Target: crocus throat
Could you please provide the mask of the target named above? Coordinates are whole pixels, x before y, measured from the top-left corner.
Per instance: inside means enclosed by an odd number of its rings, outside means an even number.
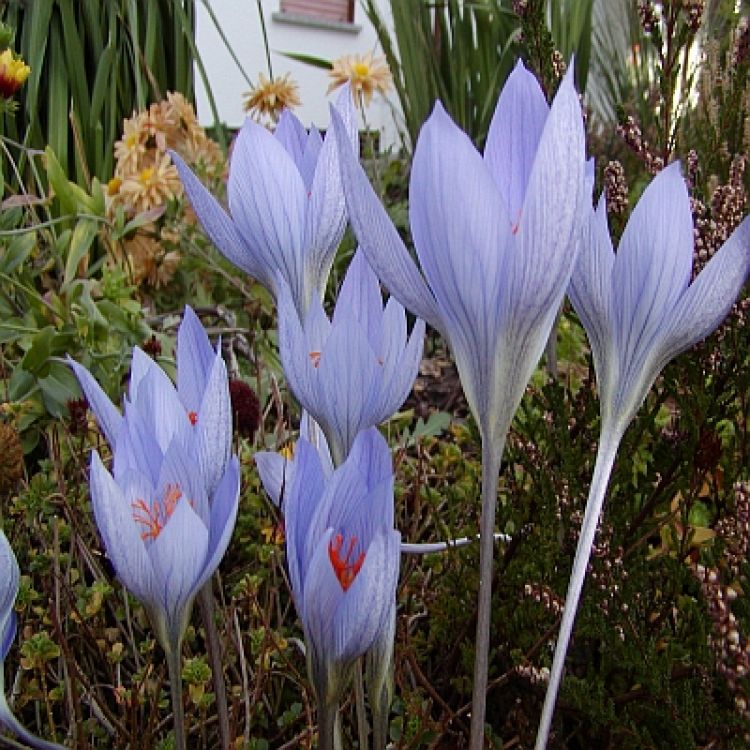
[[[162,502],[157,499],[150,505],[141,498],[130,504],[133,509],[133,519],[139,524],[143,525],[144,529],[141,533],[141,538],[155,540],[161,532],[174,511],[182,495],[179,486],[169,484],[166,488]]]
[[[343,559],[340,555],[344,546],[344,539],[343,535],[339,533],[329,543],[329,556],[334,572],[340,583],[344,592],[349,588],[358,574],[365,560],[365,552],[361,552],[357,558],[353,561],[352,558],[357,541],[357,537],[351,537],[347,546]]]

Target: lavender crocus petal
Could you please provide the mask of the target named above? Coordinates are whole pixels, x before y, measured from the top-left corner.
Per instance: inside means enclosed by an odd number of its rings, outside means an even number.
[[[317,128],[312,125],[305,141],[301,160],[298,166],[304,184],[309,196],[313,186],[313,179],[315,174],[320,152],[323,145],[323,140]]]
[[[400,535],[395,529],[378,533],[370,543],[361,569],[335,611],[332,636],[331,651],[338,660],[347,661],[357,658],[370,649],[378,636],[385,628],[392,609],[398,577],[400,549]]]
[[[179,490],[204,523],[208,526],[210,519],[209,499],[201,473],[195,471],[195,459],[178,440],[173,440],[163,458],[156,487],[156,497],[163,498],[173,487]]]
[[[280,356],[289,387],[303,406],[315,401],[316,393],[312,379],[314,374],[313,365],[310,359],[311,352],[320,351],[310,349],[305,335],[289,288],[284,281],[280,281],[277,303],[278,319],[278,340]]]
[[[614,310],[617,344],[622,362],[634,362],[649,348],[663,326],[665,315],[673,308],[688,286],[692,269],[693,237],[693,226],[686,186],[681,176],[679,163],[675,162],[664,169],[653,179],[634,208],[622,236],[614,262],[613,277],[618,288]]]
[[[4,661],[15,639],[17,631],[17,617],[15,612],[12,608],[2,625],[0,631],[0,661]]]
[[[277,451],[262,451],[254,453],[254,458],[262,486],[275,506],[279,509],[283,488],[289,486],[294,470],[294,461],[286,458]]]
[[[235,143],[228,183],[228,200],[233,218],[243,237],[262,267],[270,274],[272,269],[281,274],[292,290],[295,301],[299,302],[304,294],[303,241],[307,195],[299,170],[281,143],[263,127],[247,119]],[[275,292],[275,274],[269,281],[269,288]]]
[[[706,337],[723,321],[750,276],[750,217],[746,217],[719,250],[711,259],[684,293],[669,316],[665,329],[662,333],[664,341],[664,356],[670,359],[685,349]]]
[[[378,423],[383,421],[392,415],[404,402],[411,391],[418,373],[422,357],[425,328],[424,321],[417,319],[405,349],[403,349],[397,365],[392,371],[386,368],[387,359],[383,361],[382,374],[383,387],[375,409]]]
[[[321,461],[321,467],[325,476],[329,476],[333,471],[333,464],[326,438],[312,416],[305,410],[303,410],[300,425],[300,437],[306,439],[317,451]]]
[[[407,308],[441,332],[445,330],[440,312],[433,296],[380,201],[375,194],[355,154],[347,140],[345,127],[338,113],[332,110],[332,119],[334,131],[337,140],[347,209],[352,226],[359,243],[376,275],[381,279],[391,294]]]
[[[207,493],[212,495],[225,470],[231,454],[232,436],[232,415],[227,373],[225,364],[220,354],[215,352],[207,380],[205,390],[198,411],[196,424],[192,426],[195,433],[195,444],[200,473],[204,480]]]
[[[290,110],[285,108],[281,115],[274,131],[274,136],[283,146],[292,159],[299,169],[302,162],[304,149],[308,138],[308,134],[302,123]]]
[[[140,535],[140,529],[133,517],[133,509],[129,503],[140,499],[149,502],[153,491],[152,485],[134,473],[131,474],[129,499],[121,490],[101,462],[98,453],[94,451],[91,458],[90,477],[92,505],[96,522],[109,558],[122,583],[141,601],[150,601],[153,579],[153,568]]]
[[[267,287],[271,289],[272,279],[258,254],[246,243],[235,224],[213,195],[207,190],[193,172],[175,152],[170,151],[170,156],[178,170],[184,188],[193,209],[210,240],[225,257],[233,264],[261,282]]]
[[[573,84],[571,69],[563,81],[553,102],[540,139],[528,183],[520,221],[507,271],[506,288],[503,297],[503,317],[515,344],[520,346],[526,360],[519,368],[518,380],[527,381],[536,365],[569,282],[578,248],[578,237],[583,207],[583,185],[585,161],[584,134],[579,100]]]
[[[317,156],[314,173],[309,189],[305,234],[308,251],[307,263],[313,290],[319,298],[323,297],[332,262],[346,227],[346,207],[343,191],[338,151],[340,147],[333,132],[328,132]],[[345,125],[346,140],[358,153],[358,135],[357,120],[351,96],[346,85],[346,92],[342,92],[337,101],[335,108]]]
[[[361,432],[354,441],[347,463],[355,466],[364,484],[364,489],[368,491],[393,477],[393,469],[390,449],[385,439],[377,428],[373,427]]]
[[[290,482],[285,507],[285,523],[287,558],[291,585],[296,604],[300,612],[300,616],[304,617],[304,601],[303,594],[306,571],[307,557],[305,553],[309,527],[324,491],[325,482],[319,456],[316,450],[304,439],[299,439],[295,449],[295,470]]]
[[[442,313],[449,340],[457,328],[463,338],[472,337],[479,319],[495,314],[488,300],[497,300],[503,269],[503,251],[510,223],[502,208],[500,195],[480,156],[467,136],[458,128],[438,101],[432,114],[423,127],[415,150],[410,181],[410,219],[416,250],[426,278]]]
[[[162,369],[154,365],[145,375],[138,386],[137,397],[133,402],[133,409],[137,411],[143,423],[156,439],[162,453],[165,452],[175,435],[186,436],[191,426],[187,413],[172,383]],[[131,412],[126,405],[126,414]]]
[[[229,462],[225,473],[216,489],[212,500],[209,533],[208,548],[203,570],[195,582],[193,588],[194,593],[201,589],[204,584],[215,572],[225,554],[235,527],[239,503],[240,481],[239,461],[234,455]]]
[[[216,353],[211,346],[204,328],[192,308],[186,305],[181,323],[178,329],[176,358],[177,370],[177,388],[179,396],[188,412],[198,412],[212,366],[216,357]]]
[[[115,479],[118,483],[126,471],[134,469],[147,476],[154,486],[158,480],[161,462],[163,458],[163,451],[151,429],[146,417],[131,404],[126,401],[125,406],[126,420],[114,447],[113,471]]]
[[[505,214],[515,226],[519,221],[529,179],[541,136],[549,111],[545,97],[536,78],[519,60],[502,89],[488,132],[484,154],[484,160],[502,196]]]
[[[0,648],[0,662],[4,659],[15,635],[15,619],[13,608],[18,593],[20,573],[16,558],[11,546],[5,534],[0,529],[0,637],[2,641]]]
[[[340,463],[348,452],[358,432],[365,428],[376,424],[379,420],[373,409],[377,396],[377,390],[389,386],[380,382],[376,356],[357,321],[351,320],[333,326],[329,337],[322,350],[317,371],[317,397],[314,403],[304,404],[305,408],[313,414],[326,435],[335,462]]]
[[[380,352],[382,348],[383,326],[383,310],[382,297],[378,280],[368,263],[362,251],[358,249],[353,256],[340,289],[333,317],[333,324],[340,322],[343,317],[354,316],[359,322],[375,352]]]
[[[307,345],[311,351],[320,351],[324,345],[331,331],[331,323],[326,315],[322,305],[318,299],[314,299],[311,303],[306,315],[302,326],[305,340]]]
[[[617,367],[617,358],[614,349],[614,336],[612,329],[612,297],[613,291],[612,274],[615,257],[607,223],[606,201],[602,195],[596,210],[587,207],[580,241],[581,247],[572,276],[568,292],[574,308],[585,328],[588,336],[596,369],[598,386],[602,403],[611,398],[614,376],[611,371]]]
[[[384,373],[391,372],[398,366],[398,362],[402,356],[407,343],[407,336],[406,315],[403,307],[395,298],[391,297],[387,301],[382,317],[381,347],[374,349],[382,361]]]
[[[111,448],[115,445],[117,435],[122,425],[122,416],[112,402],[87,369],[67,356],[67,361],[77,378],[90,407],[94,414]]]
[[[176,641],[182,634],[187,624],[195,583],[204,569],[208,548],[209,531],[185,498],[181,499],[157,537],[149,547],[148,552],[153,568],[151,603],[166,616],[167,636]]]
[[[163,371],[158,367],[153,358],[148,355],[139,347],[134,347],[128,384],[128,400],[134,403],[137,401],[139,387],[141,383],[147,375],[153,372],[156,378],[161,377],[165,382],[165,386],[172,383]]]

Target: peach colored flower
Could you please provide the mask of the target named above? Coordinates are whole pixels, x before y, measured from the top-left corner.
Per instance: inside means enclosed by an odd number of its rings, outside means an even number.
[[[245,94],[246,99],[243,107],[258,121],[263,117],[267,117],[276,122],[284,108],[292,109],[300,104],[297,85],[288,73],[270,80],[260,73],[257,85]]]
[[[364,55],[346,55],[334,61],[329,76],[333,79],[326,92],[328,93],[350,81],[352,94],[356,103],[362,96],[365,105],[369,105],[375,91],[384,95],[392,87],[392,76],[384,57],[374,57],[371,52]]]
[[[158,155],[156,160],[147,165],[143,164],[140,171],[124,178],[119,191],[119,195],[123,203],[137,213],[162,205],[174,198],[182,195],[183,189],[177,171],[168,154]]]

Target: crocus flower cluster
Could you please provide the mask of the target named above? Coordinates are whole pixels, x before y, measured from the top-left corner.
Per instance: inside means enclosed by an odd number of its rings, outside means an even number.
[[[294,115],[287,110],[281,116],[274,134],[248,117],[235,143],[229,171],[228,194],[230,217],[177,154],[172,153],[191,204],[211,240],[230,261],[256,279],[275,295],[279,293],[279,277],[287,284],[298,313],[304,316],[313,298],[322,299],[333,258],[347,224],[335,139],[329,134],[323,139],[314,127],[308,132]],[[356,147],[358,140],[356,117],[348,86],[340,94],[336,106],[349,147]]]
[[[239,467],[236,457],[231,457],[231,415],[226,369],[218,349],[213,351],[196,315],[188,307],[178,333],[177,354],[178,383],[176,388],[161,368],[138,348],[134,349],[129,390],[122,415],[83,366],[70,362],[113,452],[113,473],[109,473],[96,450],[91,455],[91,491],[95,518],[109,557],[121,581],[146,607],[159,640],[166,651],[178,651],[196,593],[215,571],[227,547],[235,523],[239,492]]]

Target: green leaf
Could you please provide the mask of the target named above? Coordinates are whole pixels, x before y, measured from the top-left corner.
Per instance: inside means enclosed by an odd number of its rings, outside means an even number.
[[[64,290],[77,275],[78,267],[83,258],[87,255],[93,242],[97,235],[99,227],[97,222],[85,219],[79,221],[76,225],[71,238],[65,265],[63,284]]]
[[[35,231],[30,232],[15,236],[0,257],[0,273],[10,274],[17,269],[20,265],[24,263],[36,245],[37,236]]]
[[[292,60],[299,62],[318,68],[326,70],[330,70],[334,67],[332,62],[323,58],[307,54],[282,51],[278,53]]]

